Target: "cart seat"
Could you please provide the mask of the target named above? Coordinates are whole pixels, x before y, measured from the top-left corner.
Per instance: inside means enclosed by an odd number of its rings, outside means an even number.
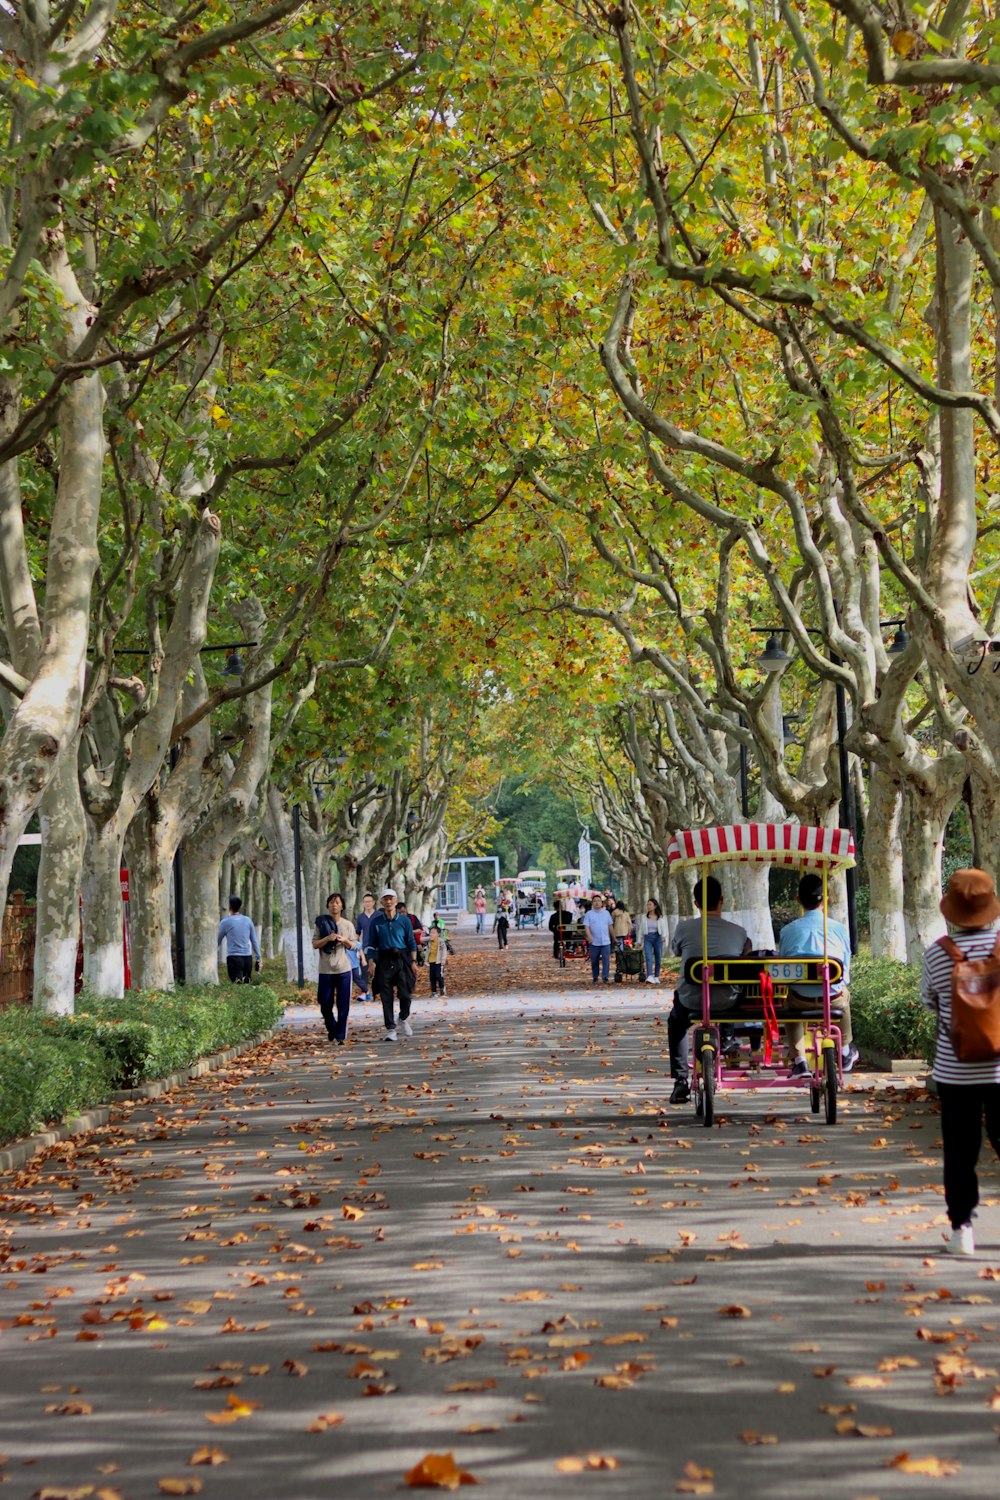
[[[715,1018],[722,1022],[731,1019],[761,1018],[763,1011],[761,976],[765,971],[770,974],[774,987],[774,1009],[779,1019],[800,1020],[822,1020],[824,1016],[822,1003],[816,999],[801,1000],[789,994],[791,984],[817,984],[822,982],[822,958],[811,956],[779,958],[731,957],[707,958],[712,968],[711,999],[725,995],[727,1003],[719,1005]],[[700,986],[705,962],[700,956],[689,959],[685,964],[684,977],[689,983]],[[842,964],[831,956],[828,960],[831,983],[837,983],[842,977]],[[840,1019],[843,1011],[832,997],[831,1020]],[[739,993],[735,1002],[729,1002],[728,997],[734,989]]]

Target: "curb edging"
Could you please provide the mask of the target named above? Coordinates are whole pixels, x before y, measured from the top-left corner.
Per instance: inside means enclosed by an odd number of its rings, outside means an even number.
[[[133,1088],[114,1091],[108,1104],[95,1106],[76,1115],[69,1116],[63,1123],[15,1142],[0,1151],[0,1173],[15,1171],[46,1149],[78,1134],[85,1134],[106,1124],[110,1119],[114,1106],[122,1103],[156,1098],[195,1078],[220,1070],[244,1053],[259,1046],[276,1035],[281,1023],[235,1046],[199,1059],[187,1067]]]

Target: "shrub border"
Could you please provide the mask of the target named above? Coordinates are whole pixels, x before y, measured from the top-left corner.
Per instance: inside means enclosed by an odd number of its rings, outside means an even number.
[[[164,1077],[132,1088],[114,1091],[108,1104],[95,1106],[76,1115],[69,1116],[63,1123],[14,1142],[0,1150],[0,1173],[16,1171],[41,1152],[73,1136],[90,1132],[107,1123],[115,1105],[132,1100],[152,1099],[170,1091],[195,1078],[221,1069],[241,1055],[259,1046],[277,1034],[281,1027],[280,1022],[273,1027],[235,1046],[199,1059],[185,1068],[174,1071]]]

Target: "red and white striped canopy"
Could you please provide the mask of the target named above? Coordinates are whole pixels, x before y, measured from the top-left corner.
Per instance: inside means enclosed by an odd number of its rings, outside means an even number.
[[[711,863],[745,863],[838,869],[847,869],[855,864],[854,840],[850,831],[839,828],[821,828],[792,824],[747,823],[725,826],[676,832],[666,847],[668,866],[679,869]]]

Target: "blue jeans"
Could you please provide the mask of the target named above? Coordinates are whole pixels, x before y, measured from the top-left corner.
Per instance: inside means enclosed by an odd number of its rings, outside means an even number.
[[[662,934],[656,933],[647,933],[643,941],[644,945],[645,965],[647,974],[658,978],[660,974],[663,944]]]
[[[611,945],[609,944],[598,946],[590,943],[590,956],[593,981],[598,982],[599,972],[603,968],[603,979],[605,983],[609,982]]]

